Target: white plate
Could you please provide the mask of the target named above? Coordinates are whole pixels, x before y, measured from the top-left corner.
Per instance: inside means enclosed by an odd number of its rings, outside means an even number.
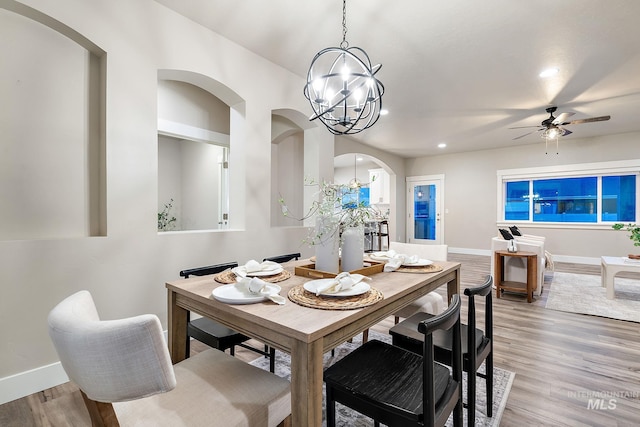
[[[256,295],[240,291],[234,284],[230,284],[226,285],[223,285],[213,290],[212,295],[216,300],[230,304],[249,304],[256,303],[268,300],[268,297],[263,295]],[[282,290],[280,286],[273,284],[267,284],[266,286],[270,293],[271,294],[278,293]]]
[[[433,264],[433,261],[424,259],[419,259],[417,262],[413,263],[402,264],[402,266],[411,267],[420,267],[427,266]]]
[[[361,281],[353,286],[352,288],[333,293],[320,293],[324,296],[340,297],[353,296],[363,294],[370,290],[370,285]],[[317,289],[325,285],[330,282],[334,282],[334,279],[318,279],[307,282],[303,285],[304,289],[315,294]]]
[[[256,272],[246,273],[246,276],[251,277],[258,277],[275,275],[280,273],[283,271],[283,267],[279,265],[277,266],[276,266],[272,269],[268,270],[264,270]],[[232,269],[232,272],[238,276],[236,272],[239,267],[237,267]]]

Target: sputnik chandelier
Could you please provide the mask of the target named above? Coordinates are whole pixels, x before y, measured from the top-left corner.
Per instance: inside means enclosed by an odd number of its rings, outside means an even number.
[[[314,112],[310,120],[318,119],[335,135],[359,133],[375,124],[380,115],[384,85],[374,76],[381,69],[381,63],[372,67],[370,59],[364,50],[358,47],[350,47],[346,39],[347,28],[346,23],[346,0],[343,0],[343,38],[339,47],[332,47],[326,48],[317,53],[312,61],[308,74],[304,94],[309,101]]]

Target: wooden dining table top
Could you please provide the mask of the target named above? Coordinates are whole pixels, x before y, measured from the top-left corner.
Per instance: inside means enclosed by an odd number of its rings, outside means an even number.
[[[189,311],[208,317],[233,329],[291,355],[291,375],[292,415],[293,425],[308,426],[320,426],[322,422],[322,355],[366,329],[371,327],[429,292],[446,285],[449,299],[460,290],[460,262],[436,262],[442,270],[430,273],[385,272],[373,274],[368,284],[383,294],[383,299],[367,307],[347,310],[331,310],[306,307],[287,300],[283,306],[269,300],[252,304],[229,304],[216,300],[212,295],[213,289],[224,285],[215,280],[215,275],[195,277],[167,282],[168,299],[169,349],[174,364],[184,359],[187,339],[186,330]],[[291,278],[277,283],[281,288],[280,295],[287,297],[289,290],[312,279],[294,274],[294,266],[308,264],[310,260],[301,260],[282,265],[291,273]]]
[[[166,288],[179,295],[188,296],[190,310],[205,315],[202,311],[216,310],[223,319],[215,319],[249,336],[264,340],[269,344],[284,351],[290,350],[286,344],[273,342],[268,336],[256,337],[257,331],[253,323],[256,318],[260,319],[262,330],[275,330],[279,333],[304,342],[311,342],[325,336],[330,332],[348,325],[362,317],[367,312],[376,311],[379,305],[391,304],[406,293],[421,288],[424,282],[439,276],[444,276],[453,269],[459,268],[459,262],[436,262],[444,268],[441,272],[425,274],[421,273],[378,273],[371,276],[371,280],[366,282],[373,288],[378,289],[384,296],[383,300],[371,306],[359,309],[341,310],[330,310],[305,307],[288,300],[283,306],[270,301],[253,304],[229,304],[218,301],[212,296],[212,291],[217,287],[225,285],[215,280],[215,275],[199,276],[168,282]],[[290,289],[313,279],[294,275],[294,266],[308,264],[308,259],[285,264],[284,267],[292,273],[289,279],[276,283],[281,289],[280,295],[286,298]],[[252,324],[250,328],[244,329],[241,325],[246,321]],[[224,316],[233,319],[225,322]],[[329,342],[328,349],[333,348]],[[207,310],[201,309],[208,306]]]

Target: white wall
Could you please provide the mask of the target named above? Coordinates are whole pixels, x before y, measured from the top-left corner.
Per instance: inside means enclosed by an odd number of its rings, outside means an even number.
[[[560,141],[559,154],[554,153],[545,154],[544,142],[497,150],[489,150],[406,160],[406,176],[417,176],[427,174],[445,174],[445,228],[446,243],[454,250],[461,248],[465,250],[489,252],[491,238],[498,235],[497,214],[497,170],[529,167],[563,165],[633,159],[640,159],[640,133],[629,133],[589,139],[571,138]],[[529,234],[538,234],[546,237],[546,249],[560,260],[591,262],[603,255],[625,255],[635,250],[625,233],[613,230],[608,226],[585,230],[564,227],[537,226],[533,227],[519,227]]]
[[[50,309],[63,298],[80,289],[90,289],[103,319],[155,312],[166,326],[166,280],[176,280],[181,269],[231,260],[244,261],[300,250],[309,257],[313,252],[301,243],[306,233],[303,227],[270,228],[271,199],[269,158],[271,154],[271,111],[284,108],[307,112],[306,100],[301,95],[303,80],[157,4],[153,1],[115,2],[108,0],[24,0],[24,4],[46,14],[83,35],[106,52],[105,117],[105,193],[107,233],[101,237],[63,235],[45,239],[0,241],[0,403],[49,387],[61,380],[55,352],[47,334],[46,317]],[[235,230],[222,232],[157,233],[156,228],[158,197],[158,151],[157,120],[158,70],[186,70],[227,88],[242,98],[243,105],[234,105],[229,119],[233,160],[237,167],[232,189],[234,197]],[[11,117],[11,122],[2,121],[3,131],[8,125],[13,139],[3,137],[0,144],[25,142],[25,134],[31,139],[50,139],[47,129],[35,127],[33,115],[12,116],[11,111],[17,102],[45,111],[58,107],[63,115],[72,112],[59,104],[61,94],[45,86],[31,93],[21,93],[18,99],[13,91],[0,104],[0,117]],[[49,55],[1,42],[2,56],[32,67],[35,75],[58,65],[65,56]],[[313,157],[313,171],[328,176],[333,166],[333,136],[324,129],[305,129],[305,148],[332,147]],[[0,27],[4,30],[10,22],[23,20],[1,7],[20,5],[9,0],[0,0]],[[53,165],[66,153],[53,143],[51,150],[41,154]],[[10,70],[3,66],[0,70],[0,80],[14,83],[30,75],[2,74]],[[83,125],[71,122],[68,128],[82,137]],[[52,197],[63,195],[64,188],[58,186]],[[54,52],[61,47],[55,42],[48,50]],[[19,192],[14,198],[27,197]]]

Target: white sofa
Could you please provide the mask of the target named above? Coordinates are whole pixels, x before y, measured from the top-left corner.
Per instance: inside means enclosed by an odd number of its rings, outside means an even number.
[[[543,288],[545,271],[547,263],[547,255],[545,251],[545,238],[541,236],[528,235],[514,236],[518,251],[524,251],[536,253],[538,260],[538,265],[535,289],[533,293],[537,296],[541,295]],[[526,268],[526,259],[513,257],[504,257],[504,275],[503,280],[522,282],[526,282],[527,273]],[[495,251],[500,250],[507,250],[509,241],[500,236],[492,238],[491,251],[491,274],[495,278]]]
[[[435,261],[447,261],[448,245],[431,245],[415,244],[396,242],[391,241],[388,249],[395,251],[400,254],[413,255],[418,255],[420,258]],[[445,310],[447,305],[443,296],[436,292],[430,292],[394,314],[397,322],[399,318],[407,318],[419,311],[426,312],[432,314],[440,314]]]

